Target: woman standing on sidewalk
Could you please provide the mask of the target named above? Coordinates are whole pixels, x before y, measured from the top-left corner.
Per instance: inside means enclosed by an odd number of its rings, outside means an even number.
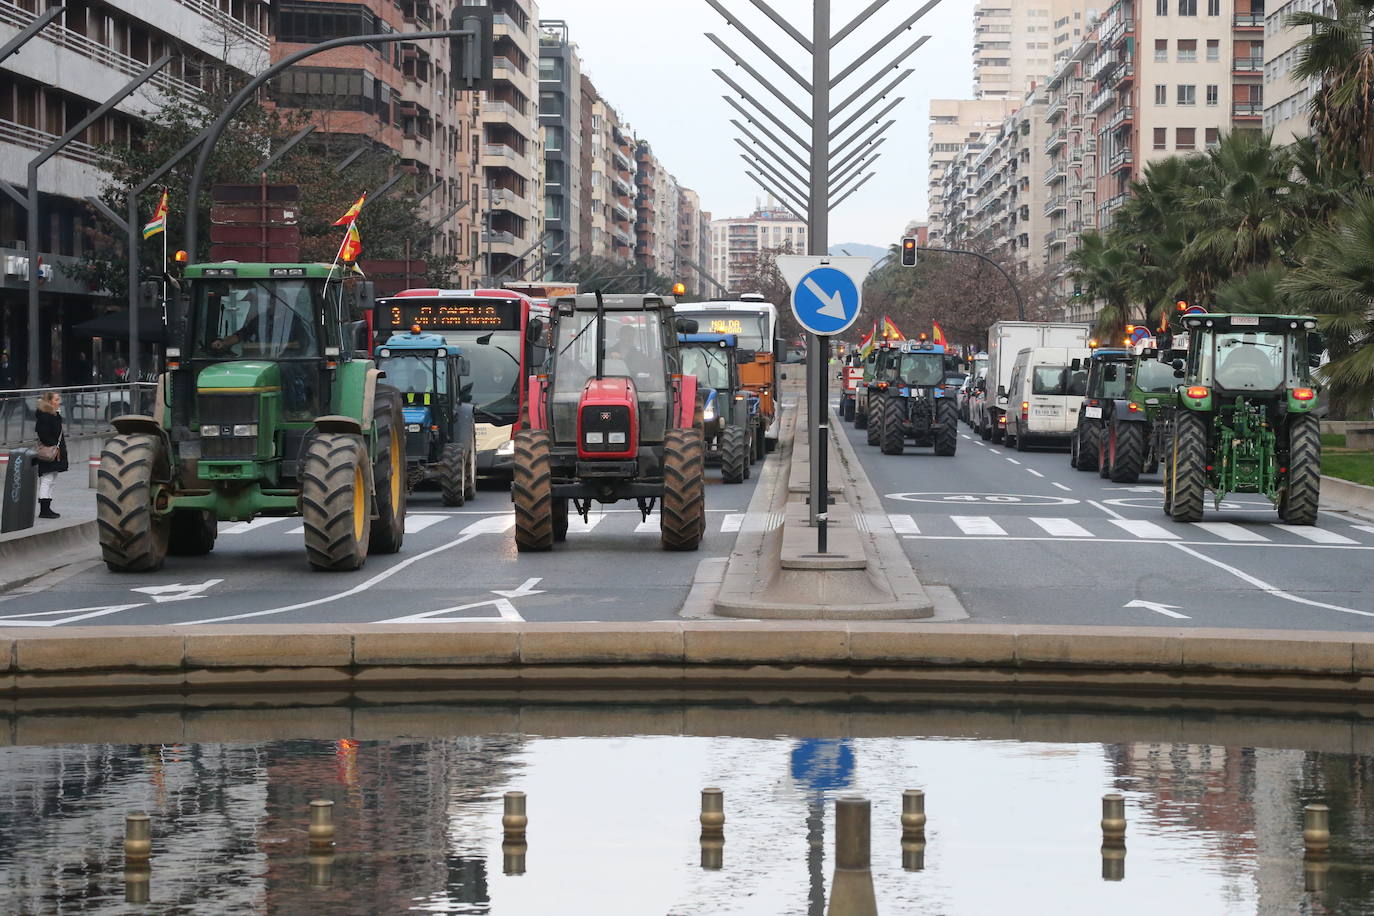
[[[53,489],[58,474],[68,470],[68,456],[63,433],[63,420],[59,412],[62,401],[60,393],[49,390],[41,394],[37,408],[35,428],[40,445],[57,449],[48,460],[41,457],[36,461],[36,468],[39,475],[39,518],[52,519],[61,517],[51,507]]]

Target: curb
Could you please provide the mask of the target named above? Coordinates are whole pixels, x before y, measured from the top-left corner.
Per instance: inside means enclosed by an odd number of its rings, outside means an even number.
[[[1329,498],[1334,505],[1328,504],[1330,508],[1351,510],[1374,514],[1374,487],[1360,484],[1340,478],[1322,475],[1321,479],[1319,502],[1326,502]]]
[[[614,691],[655,689],[720,691],[819,690],[860,697],[866,692],[949,690],[1064,691],[1082,699],[1114,694],[1222,696],[1261,704],[1271,699],[1327,698],[1365,702],[1374,697],[1374,633],[1113,627],[1008,626],[882,622],[668,621],[631,624],[469,623],[456,628],[385,625],[148,626],[0,629],[0,695],[20,704],[67,696],[73,705],[138,704],[138,697],[155,694],[182,702],[193,695],[318,690],[344,695],[391,690],[476,692],[536,689]]]
[[[99,556],[97,520],[93,519],[58,526],[0,542],[0,593],[46,575],[70,563],[85,559],[94,559]]]

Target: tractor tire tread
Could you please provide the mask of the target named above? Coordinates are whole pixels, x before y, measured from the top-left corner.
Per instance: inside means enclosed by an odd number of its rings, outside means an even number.
[[[959,431],[958,431],[957,408],[947,401],[943,399],[937,403],[937,415],[942,425],[935,438],[934,451],[937,456],[948,457],[956,454]]]
[[[512,496],[516,517],[515,534],[517,549],[522,552],[541,552],[551,550],[555,539],[553,501],[551,490],[550,440],[548,432],[541,430],[523,430],[515,435],[515,457],[512,479]]]
[[[700,434],[694,430],[677,429],[666,432],[664,443],[663,473],[664,481],[661,503],[661,542],[664,549],[672,551],[689,551],[698,549],[704,531],[703,523],[705,499],[704,474],[704,446]]]
[[[439,480],[442,504],[447,507],[460,507],[465,504],[467,497],[467,470],[468,458],[464,447],[451,443],[443,447],[440,457]]]
[[[102,449],[97,495],[97,526],[102,557],[108,568],[115,572],[146,572],[161,569],[169,548],[170,520],[155,518],[151,511],[152,486],[156,472],[160,467],[165,470],[166,460],[161,439],[153,435],[138,433],[112,436]]]
[[[1321,476],[1321,452],[1320,425],[1318,419],[1310,415],[1298,415],[1291,420],[1289,430],[1288,477],[1280,504],[1280,515],[1286,524],[1307,526],[1317,523]]]
[[[357,536],[354,517],[356,465],[368,466],[368,456],[364,441],[354,434],[321,433],[310,440],[301,463],[301,499],[305,546],[310,565],[317,570],[346,571],[358,569],[365,563],[368,553],[372,523],[371,508],[364,499],[366,518],[362,527],[362,537]]]
[[[721,468],[723,481],[728,484],[742,483],[747,477],[749,444],[746,439],[746,430],[737,426],[729,426],[721,433]]]
[[[906,399],[897,396],[890,395],[882,401],[882,416],[880,444],[882,455],[903,455],[905,438],[903,423]]]
[[[1169,515],[1175,522],[1198,522],[1203,518],[1206,480],[1207,445],[1205,421],[1189,411],[1181,411],[1174,425],[1174,443],[1170,465],[1165,471],[1171,475]]]
[[[1110,479],[1116,483],[1132,483],[1138,480],[1143,468],[1145,444],[1143,424],[1135,422],[1115,423],[1114,443],[1109,474]]]

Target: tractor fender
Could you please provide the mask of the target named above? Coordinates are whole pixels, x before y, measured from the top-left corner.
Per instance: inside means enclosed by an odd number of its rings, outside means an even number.
[[[358,418],[339,415],[327,415],[315,419],[314,424],[315,432],[364,435],[365,431]]]
[[[674,384],[678,390],[677,413],[674,424],[676,428],[689,429],[695,427],[695,416],[698,384],[696,376],[691,375],[685,375],[676,380]]]
[[[111,420],[112,427],[121,434],[149,433],[165,437],[165,431],[155,418],[144,415],[129,414],[116,417]]]
[[[475,416],[472,404],[460,404],[455,409],[453,422],[452,437],[451,441],[466,448],[475,440]]]
[[[376,368],[370,368],[365,377],[361,410],[358,416],[360,423],[366,422],[370,428],[374,410],[377,384],[379,380],[385,376],[384,371]]]
[[[549,428],[545,411],[545,393],[546,381],[540,377],[532,375],[528,377],[526,400],[528,419],[528,428],[536,430]]]
[[[1149,419],[1148,411],[1139,405],[1135,411],[1130,410],[1130,401],[1125,399],[1113,400],[1113,418],[1119,422],[1131,422],[1146,423]]]

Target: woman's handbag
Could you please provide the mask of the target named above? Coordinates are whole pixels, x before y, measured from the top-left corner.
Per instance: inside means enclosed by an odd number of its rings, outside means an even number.
[[[38,460],[46,462],[53,462],[59,460],[62,438],[60,435],[58,444],[54,445],[47,445],[39,444],[35,451]]]

